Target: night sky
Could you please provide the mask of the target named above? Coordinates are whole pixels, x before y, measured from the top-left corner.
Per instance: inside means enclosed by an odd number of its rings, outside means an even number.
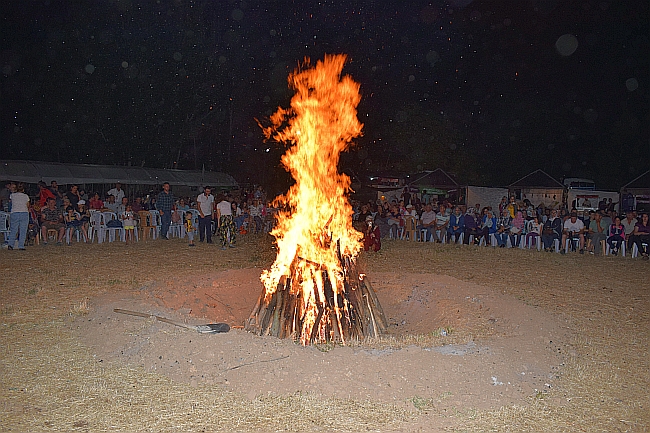
[[[564,176],[593,178],[600,188],[617,188],[649,168],[650,144],[649,71],[649,2],[645,0],[615,1],[506,1],[452,0],[444,2],[368,0],[325,1],[115,0],[72,1],[40,0],[4,0],[0,27],[0,158],[202,169],[228,172],[240,181],[277,186],[287,179],[278,166],[283,147],[277,143],[265,143],[256,119],[262,121],[279,106],[289,106],[287,75],[307,57],[315,61],[327,53],[346,53],[350,58],[344,72],[361,84],[362,100],[358,110],[365,134],[341,161],[341,169],[360,176],[376,173],[408,173],[440,167],[456,175],[460,182],[501,187],[540,167],[560,180]]]

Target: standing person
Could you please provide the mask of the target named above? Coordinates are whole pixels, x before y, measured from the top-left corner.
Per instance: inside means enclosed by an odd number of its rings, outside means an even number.
[[[39,194],[39,208],[44,208],[47,204],[47,202],[48,198],[52,198],[56,200],[56,198],[49,188],[48,189],[44,181],[40,181],[38,182]]]
[[[6,248],[13,251],[13,249],[17,235],[18,237],[18,250],[25,250],[25,243],[27,235],[27,230],[29,223],[29,211],[28,206],[29,200],[29,196],[24,193],[24,184],[19,182],[16,186],[16,191],[10,195],[11,204],[10,223],[10,230],[8,240],[5,244]]]
[[[57,181],[52,180],[51,183],[50,190],[54,196],[56,200],[56,206],[60,208],[63,204],[63,193],[59,190]]]
[[[228,246],[234,249],[236,237],[236,231],[232,215],[231,204],[224,196],[220,196],[218,204],[216,206],[218,229],[221,237],[222,249],[226,249]]]
[[[76,208],[78,203],[81,199],[80,193],[79,193],[78,189],[78,185],[72,185],[70,189],[65,195],[69,200],[71,204],[74,208]]]
[[[194,239],[194,227],[192,223],[192,218],[193,216],[191,212],[187,211],[184,215],[184,224],[185,228],[188,238],[189,242],[189,246],[191,247],[195,246]],[[208,230],[209,235],[211,235],[210,230]]]
[[[4,188],[0,191],[0,210],[7,212],[9,211],[10,195],[12,194],[11,187],[11,182],[7,181],[5,184]]]
[[[125,195],[124,191],[121,187],[121,183],[117,182],[119,183],[116,183],[114,188],[110,189],[107,193],[107,195],[112,195],[114,196],[117,203],[121,203],[123,197],[124,199]]]
[[[170,190],[170,184],[166,181],[162,186],[163,190],[158,195],[156,201],[156,209],[161,213],[161,239],[168,240],[167,234],[171,221],[171,214],[175,201],[173,194]]]
[[[203,242],[205,238],[207,244],[212,244],[212,233],[211,226],[214,203],[214,197],[211,193],[211,186],[204,186],[204,193],[199,195],[196,200],[198,205],[198,209],[200,214],[199,221],[199,241]]]
[[[365,218],[366,226],[364,230],[364,234],[363,241],[365,251],[369,251],[371,249],[375,252],[379,251],[381,247],[381,235],[379,227],[374,224],[374,218],[370,215]]]

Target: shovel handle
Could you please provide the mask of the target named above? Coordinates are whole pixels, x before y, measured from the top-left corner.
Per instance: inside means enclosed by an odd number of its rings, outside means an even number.
[[[115,308],[113,311],[117,313],[125,314],[130,315],[147,318],[154,316],[153,314],[138,312],[134,311]]]

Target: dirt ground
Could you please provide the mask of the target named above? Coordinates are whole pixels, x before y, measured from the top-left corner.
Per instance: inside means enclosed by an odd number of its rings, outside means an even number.
[[[3,342],[1,356],[2,431],[378,431],[382,432],[493,431],[648,431],[650,423],[648,347],[650,328],[649,264],[632,258],[580,256],[478,247],[387,241],[381,252],[361,255],[360,260],[390,322],[389,335],[378,340],[352,344],[304,347],[291,341],[252,335],[241,329],[260,293],[259,274],[275,257],[269,236],[243,236],[237,249],[222,251],[215,245],[200,245],[190,250],[181,240],[143,242],[130,246],[119,244],[34,247],[25,252],[0,251],[0,267],[3,273],[1,329]],[[146,312],[190,324],[225,322],[234,328],[228,333],[207,335],[151,319],[115,313],[115,308]]]

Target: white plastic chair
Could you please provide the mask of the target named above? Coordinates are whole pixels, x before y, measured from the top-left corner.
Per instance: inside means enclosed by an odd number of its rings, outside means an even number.
[[[123,227],[110,227],[107,225],[109,221],[114,220],[118,220],[117,215],[113,212],[103,212],[105,230],[108,234],[108,242],[112,242],[116,240],[116,235],[119,235],[119,239],[122,240],[124,235],[124,231]]]
[[[157,239],[158,235],[160,234],[162,225],[162,221],[160,213],[158,210],[150,210],[151,218],[151,226],[155,227],[154,234],[154,239]]]
[[[180,212],[176,210],[172,210],[172,215],[176,212],[182,213],[181,214],[181,219],[177,222],[171,222],[169,228],[168,234],[171,238],[171,236],[175,236],[181,238],[185,237],[184,236],[184,216],[182,211]]]
[[[0,232],[1,234],[2,232],[4,241],[7,242],[9,234],[10,226],[9,228],[10,222],[10,213],[2,211],[0,211]]]
[[[106,234],[106,227],[105,223],[104,216],[100,211],[90,212],[90,218],[89,231],[88,235],[90,244],[94,241],[95,236],[97,236],[98,245],[104,242]]]

